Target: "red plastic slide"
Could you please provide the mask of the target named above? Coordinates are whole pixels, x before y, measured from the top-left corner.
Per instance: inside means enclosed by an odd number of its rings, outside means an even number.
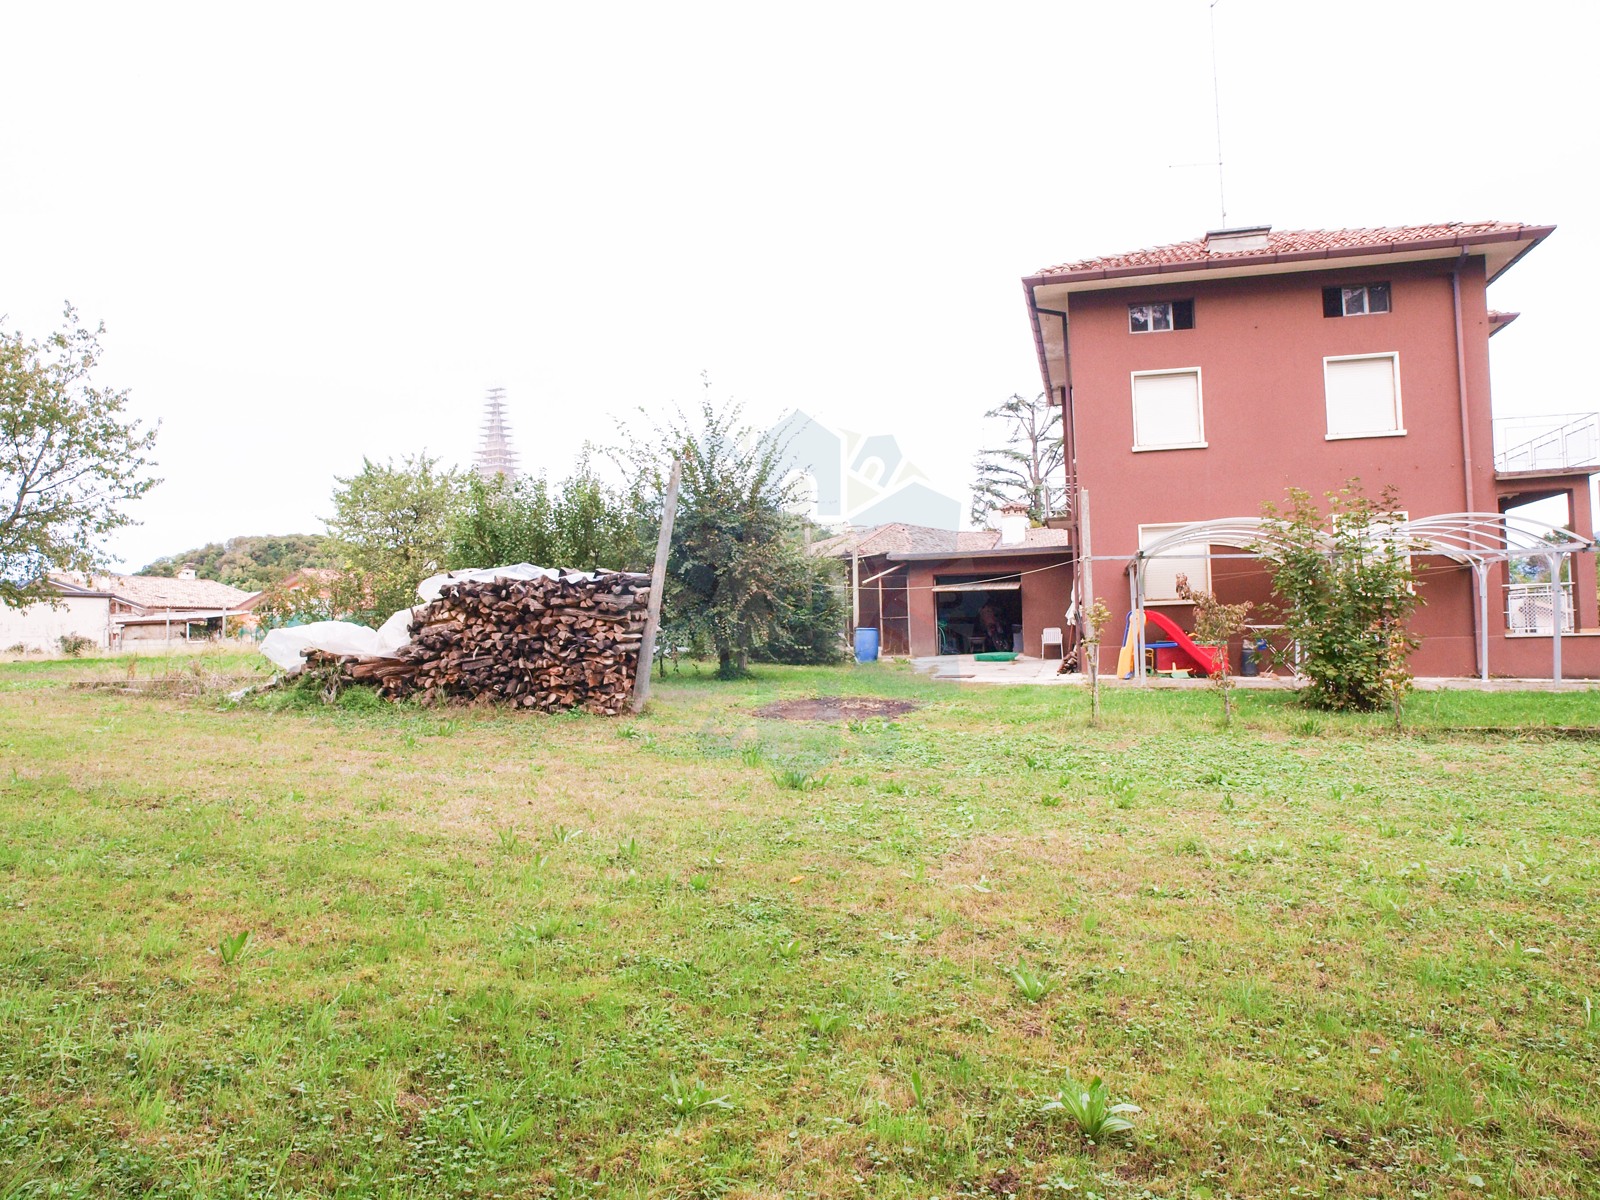
[[[1208,676],[1216,669],[1218,656],[1226,670],[1226,648],[1203,648],[1193,642],[1185,632],[1169,618],[1155,610],[1145,609],[1145,618],[1167,633],[1176,644],[1175,654],[1180,660],[1185,657],[1193,662],[1189,670]]]

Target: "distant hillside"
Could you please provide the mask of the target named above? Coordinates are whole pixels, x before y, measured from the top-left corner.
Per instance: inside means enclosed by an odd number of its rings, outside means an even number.
[[[240,536],[155,560],[136,573],[149,576],[175,577],[185,564],[193,564],[197,577],[216,580],[249,591],[260,590],[302,567],[338,567],[330,538],[321,534]]]

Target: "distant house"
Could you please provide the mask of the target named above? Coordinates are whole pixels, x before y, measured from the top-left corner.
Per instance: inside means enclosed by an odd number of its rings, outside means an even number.
[[[308,619],[326,619],[332,614],[332,591],[341,573],[333,568],[303,567],[290,573],[261,591],[248,596],[239,606],[248,616],[248,623],[254,627],[259,619],[257,613],[264,602],[271,601],[278,611],[277,617],[281,622],[286,614],[294,614],[284,623],[295,624]]]
[[[1030,527],[1025,511],[1018,506],[1001,510],[999,528],[961,532],[896,522],[853,530],[814,544],[811,553],[844,562],[852,598],[852,626],[878,628],[882,652],[889,655],[963,653],[992,648],[1015,649],[1034,656],[1042,654],[1044,629],[1066,627],[1072,588],[1071,548],[1066,530]],[[994,615],[986,622],[985,608]]]
[[[143,643],[160,643],[227,634],[244,623],[253,594],[215,581],[196,578],[187,567],[177,578],[96,573],[89,575],[62,573],[49,576],[57,604],[43,602],[21,610],[0,605],[0,649],[19,645],[29,650],[55,650],[64,638],[80,637],[102,651]]]

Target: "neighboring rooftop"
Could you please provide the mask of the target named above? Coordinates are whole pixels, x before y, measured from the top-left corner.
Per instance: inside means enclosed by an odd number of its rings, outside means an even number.
[[[98,572],[87,575],[60,572],[50,577],[66,594],[112,595],[142,609],[237,609],[254,594],[214,580],[125,575]]]
[[[1025,282],[1032,284],[1113,279],[1251,265],[1314,263],[1320,261],[1388,255],[1443,257],[1464,250],[1487,255],[1491,280],[1555,229],[1551,226],[1533,226],[1504,222],[1455,222],[1438,224],[1332,230],[1273,231],[1265,226],[1215,231],[1200,239],[1075,261],[1040,269]]]

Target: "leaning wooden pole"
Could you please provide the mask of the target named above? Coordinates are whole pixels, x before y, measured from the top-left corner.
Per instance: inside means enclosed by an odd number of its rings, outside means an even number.
[[[651,581],[647,620],[636,667],[631,708],[635,714],[640,713],[647,703],[649,696],[668,556],[675,517],[681,474],[681,461],[674,458],[663,506],[663,511]]]

